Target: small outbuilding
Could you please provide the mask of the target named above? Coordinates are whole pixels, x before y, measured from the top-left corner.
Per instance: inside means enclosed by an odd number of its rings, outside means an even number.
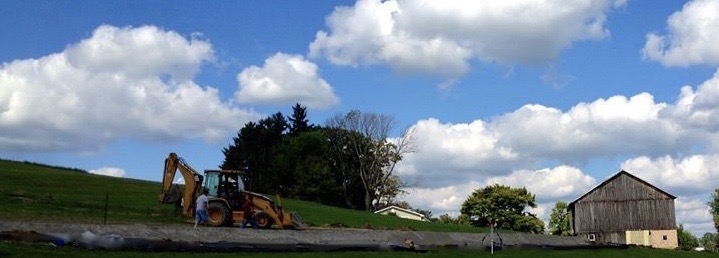
[[[392,205],[376,211],[374,213],[378,214],[387,215],[393,214],[401,218],[416,220],[421,221],[428,221],[428,220],[425,215],[415,211],[407,209]]]
[[[674,196],[623,170],[597,186],[568,205],[569,211],[572,217],[571,226],[575,234],[585,237],[589,241],[599,243],[629,244],[671,249],[678,247],[677,229],[675,215]]]

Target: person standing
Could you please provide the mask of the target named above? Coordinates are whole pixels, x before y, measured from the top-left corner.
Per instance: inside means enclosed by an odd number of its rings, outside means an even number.
[[[207,224],[209,222],[209,218],[207,210],[208,206],[208,199],[207,194],[210,192],[206,189],[203,189],[203,190],[201,195],[197,197],[195,205],[196,210],[195,215],[196,218],[194,228],[197,228],[197,225],[201,223]]]
[[[247,194],[245,200],[245,202],[242,207],[244,218],[243,222],[242,223],[241,228],[245,228],[248,223],[252,225],[254,229],[258,229],[258,223],[256,219],[254,210],[253,209],[254,206],[253,203],[254,196],[252,195]]]

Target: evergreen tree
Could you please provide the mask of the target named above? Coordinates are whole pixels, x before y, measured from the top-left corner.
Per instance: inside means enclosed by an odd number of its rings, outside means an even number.
[[[290,136],[295,136],[303,132],[310,130],[312,126],[308,124],[307,116],[306,111],[306,107],[301,105],[298,103],[292,107],[293,111],[292,116],[288,118],[290,122],[289,133]]]

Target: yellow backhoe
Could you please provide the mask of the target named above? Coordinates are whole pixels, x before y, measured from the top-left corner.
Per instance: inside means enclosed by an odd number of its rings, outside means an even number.
[[[194,217],[194,201],[204,188],[209,191],[209,204],[208,208],[209,224],[213,226],[230,226],[243,220],[244,214],[241,208],[249,195],[253,196],[252,200],[258,224],[261,228],[269,228],[275,225],[285,229],[293,229],[304,225],[297,214],[285,212],[280,202],[279,196],[276,196],[277,202],[262,194],[244,190],[244,184],[245,172],[236,170],[205,170],[203,175],[197,172],[183,159],[175,153],[170,153],[166,159],[163,174],[162,191],[159,197],[160,202],[166,204],[175,204],[181,208],[184,216],[189,217]],[[180,190],[179,186],[173,183],[177,170],[179,170],[184,180],[184,190]]]

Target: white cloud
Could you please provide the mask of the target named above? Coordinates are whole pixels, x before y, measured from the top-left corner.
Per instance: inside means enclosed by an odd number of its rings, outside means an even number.
[[[550,201],[563,200],[568,203],[572,201],[580,196],[596,185],[596,180],[592,177],[583,173],[582,171],[576,168],[567,166],[558,166],[551,169],[547,168],[535,171],[531,170],[518,170],[506,176],[494,177],[485,180],[485,185],[490,185],[494,184],[507,185],[515,187],[525,187],[536,196],[538,202],[545,202]]]
[[[668,104],[655,102],[650,94],[642,93],[632,97],[616,96],[606,99],[599,99],[591,103],[579,103],[566,112],[540,105],[526,105],[510,113],[495,117],[487,122],[476,120],[469,123],[444,124],[435,119],[420,120],[414,125],[416,153],[408,153],[397,169],[399,174],[426,180],[434,187],[443,185],[451,181],[475,180],[494,175],[505,175],[515,170],[537,167],[545,160],[554,160],[573,165],[580,165],[594,158],[641,154],[657,155],[692,146],[697,141],[673,120],[662,115]],[[451,174],[451,178],[444,175]]]
[[[672,119],[691,129],[704,130],[711,132],[719,132],[719,68],[712,78],[704,82],[695,90],[688,86],[683,87],[676,103],[670,111],[670,115]]]
[[[660,117],[660,112],[666,108],[667,104],[654,102],[653,97],[646,92],[628,98],[623,96],[614,96],[607,99],[599,99],[589,103],[579,103],[566,112],[539,105],[527,105],[513,112],[497,117],[489,126],[500,139],[501,143],[505,144],[515,150],[522,156],[534,159],[554,159],[571,164],[579,164],[593,157],[610,157],[621,154],[646,153],[655,154],[675,150],[680,144],[678,140],[685,136],[673,121]]]
[[[207,86],[201,86],[191,80],[198,72],[202,63],[211,61],[214,57],[210,43],[196,38],[188,39],[172,31],[164,31],[154,26],[130,27],[121,28],[104,25],[97,28],[90,37],[68,47],[64,51],[35,59],[16,60],[0,65],[0,149],[9,150],[95,150],[115,139],[123,137],[136,137],[141,139],[198,138],[213,141],[223,139],[247,121],[258,119],[260,115],[252,111],[243,110],[221,100],[217,89]]]
[[[413,147],[417,152],[406,154],[403,161],[399,164],[398,173],[406,175],[420,176],[420,180],[429,180],[433,185],[445,183],[449,180],[455,181],[479,174],[484,174],[488,175],[497,174],[499,168],[505,167],[516,160],[516,154],[510,149],[498,144],[498,139],[488,130],[482,121],[477,121],[467,124],[442,124],[436,119],[419,120],[413,127],[414,142],[412,143]],[[453,177],[446,177],[448,172]]]
[[[264,102],[282,105],[300,103],[309,107],[324,108],[339,104],[339,98],[334,94],[331,85],[320,77],[317,71],[317,65],[298,55],[290,55],[282,53],[277,53],[266,60],[263,67],[252,66],[244,69],[237,77],[240,89],[236,92],[235,97],[239,102],[246,103]]]
[[[677,222],[698,234],[712,223],[701,206],[702,198],[695,196],[713,191],[719,183],[719,137],[719,72],[696,88],[684,86],[673,103],[657,103],[650,93],[641,93],[630,97],[614,96],[576,105],[566,111],[535,104],[526,105],[512,112],[494,117],[486,121],[477,120],[466,123],[443,123],[435,119],[420,120],[413,126],[415,142],[412,147],[417,151],[406,155],[396,168],[397,173],[404,178],[419,179],[419,184],[409,189],[410,195],[402,197],[415,207],[432,210],[435,215],[447,213],[457,216],[462,203],[473,190],[494,183],[523,187],[535,194],[541,207],[535,211],[545,216],[550,204],[559,200],[572,201],[596,186],[596,180],[578,169],[590,162],[625,159],[616,170],[603,172],[612,173],[623,169],[678,197],[677,206]],[[551,168],[543,168],[547,164],[558,164]]]
[[[694,234],[695,236],[700,237],[709,230],[713,231],[712,217],[710,213],[708,205],[706,204],[706,200],[701,199],[697,199],[697,196],[692,196],[690,197],[680,197],[675,200],[676,215],[677,219],[677,225],[682,224],[684,228]],[[699,198],[706,197],[704,196],[700,196]]]
[[[678,11],[669,16],[667,23],[668,35],[660,35],[656,33],[649,33],[646,37],[647,40],[642,51],[643,58],[660,62],[665,66],[686,66],[698,64],[702,64],[719,65],[719,47],[716,46],[719,41],[719,0],[694,0],[685,4],[680,12]]]
[[[694,155],[682,158],[675,159],[669,156],[658,157],[653,159],[645,156],[629,159],[621,164],[622,169],[634,174],[659,187],[671,192],[686,194],[695,194],[712,191],[719,185],[719,171],[715,168],[719,167],[719,154],[710,154],[706,155]]]
[[[473,59],[504,64],[543,64],[554,59],[575,41],[604,39],[610,33],[604,26],[607,11],[612,8],[622,6],[621,0],[615,3],[608,1],[472,1],[464,0],[450,1],[360,0],[350,7],[338,7],[326,20],[328,31],[319,31],[310,46],[310,57],[325,57],[334,64],[351,66],[385,64],[400,72],[430,73],[452,79],[460,77],[469,70],[469,61]]]
[[[412,187],[407,189],[409,193],[401,198],[417,208],[432,210],[434,215],[440,215],[445,213],[457,215],[462,204],[472,192],[479,188],[495,184],[507,185],[514,187],[525,187],[535,195],[539,207],[530,210],[541,217],[547,215],[547,210],[551,210],[554,201],[563,200],[568,203],[596,185],[595,179],[576,168],[565,166],[551,168],[547,168],[534,171],[528,170],[519,170],[505,176],[497,176],[488,178],[481,182],[475,181],[458,181],[454,184],[440,187]]]
[[[401,197],[401,198],[411,204],[414,208],[418,208],[432,211],[434,215],[438,216],[446,213],[456,217],[459,213],[460,208],[462,204],[472,192],[478,188],[483,187],[480,183],[473,181],[470,182],[458,183],[447,186],[434,188],[418,187],[414,187],[406,189],[409,193]]]
[[[104,168],[93,169],[95,170],[90,170],[89,173],[101,175],[116,177],[124,177],[126,173],[123,169],[114,167],[102,167]]]

